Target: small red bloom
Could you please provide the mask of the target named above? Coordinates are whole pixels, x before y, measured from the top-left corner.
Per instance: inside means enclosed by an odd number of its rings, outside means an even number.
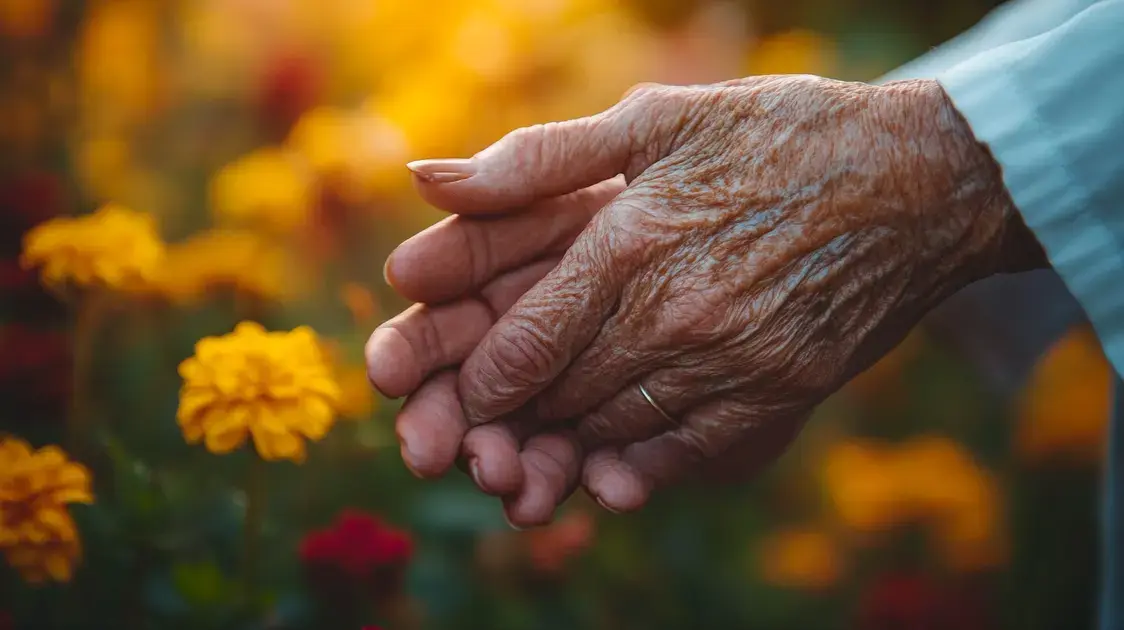
[[[408,533],[393,527],[374,516],[353,510],[346,510],[339,516],[334,524],[328,528],[311,532],[302,540],[299,551],[308,585],[316,596],[335,608],[343,610],[361,608],[361,602],[373,600],[383,601],[389,600],[401,592],[405,570],[413,554],[413,542]]]
[[[12,417],[38,420],[53,417],[62,418],[70,393],[72,361],[70,337],[65,331],[48,329],[44,330],[13,323],[0,328],[0,344],[4,357],[0,364],[0,395]]]
[[[18,253],[23,233],[38,224],[59,215],[62,209],[63,191],[59,178],[49,172],[29,172],[12,176],[0,181],[0,236],[5,254]]]
[[[264,72],[257,97],[260,115],[263,121],[276,133],[283,136],[303,113],[318,103],[323,90],[323,73],[312,56],[292,52],[280,54],[270,61]]]
[[[987,609],[985,596],[981,589],[941,583],[928,576],[918,573],[901,572],[882,575],[873,582],[862,599],[854,628],[858,630],[983,630],[994,627]]]
[[[408,563],[413,553],[413,544],[409,534],[388,525],[376,517],[353,510],[346,510],[338,517],[336,523],[330,528],[309,533],[301,543],[300,554],[302,561],[307,565],[328,565],[344,572],[353,578],[362,579],[370,576],[381,568],[402,566]]]

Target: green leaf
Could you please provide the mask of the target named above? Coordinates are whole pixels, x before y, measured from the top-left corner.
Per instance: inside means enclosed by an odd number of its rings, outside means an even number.
[[[211,606],[228,602],[237,590],[237,586],[231,582],[214,562],[207,561],[192,563],[182,563],[175,565],[172,569],[172,581],[176,590],[190,606],[197,608]]]

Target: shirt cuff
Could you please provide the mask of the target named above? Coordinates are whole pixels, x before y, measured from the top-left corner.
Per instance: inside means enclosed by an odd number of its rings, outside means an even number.
[[[1113,229],[1091,204],[1090,194],[1059,154],[1060,141],[1039,119],[1032,103],[1006,73],[997,71],[993,65],[968,61],[941,73],[938,79],[957,108],[970,124],[978,140],[988,145],[1002,169],[1005,184],[1024,220],[1040,242],[1055,270],[1081,305],[1098,333],[1109,359],[1119,374],[1124,372],[1124,291],[1124,246]]]

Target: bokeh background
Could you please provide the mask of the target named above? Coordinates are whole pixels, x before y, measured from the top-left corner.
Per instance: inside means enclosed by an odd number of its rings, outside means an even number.
[[[416,481],[402,466],[391,422],[398,404],[373,395],[361,364],[363,341],[376,324],[406,307],[381,281],[382,262],[395,244],[441,217],[414,196],[404,163],[412,158],[468,156],[517,126],[599,112],[638,82],[701,83],[754,74],[803,72],[869,81],[965,29],[998,3],[992,0],[732,0],[0,0],[0,282],[3,294],[0,363],[0,628],[490,628],[758,628],[766,630],[1063,629],[1092,627],[1097,569],[1097,491],[1107,413],[1109,371],[1088,331],[1076,328],[1049,351],[1014,397],[989,392],[970,365],[923,329],[825,405],[791,452],[753,485],[671,491],[637,515],[613,516],[576,496],[549,528],[516,533],[505,526],[497,501],[482,495],[457,471],[441,482]],[[202,337],[228,334],[244,319],[278,332],[311,326],[331,388],[335,422],[301,462],[262,460],[248,443],[228,455],[187,439],[177,420],[184,362]]]

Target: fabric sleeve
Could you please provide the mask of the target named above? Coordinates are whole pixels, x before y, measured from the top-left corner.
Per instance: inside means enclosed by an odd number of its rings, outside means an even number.
[[[934,309],[924,320],[924,328],[942,343],[956,350],[998,394],[1008,397],[1018,394],[1040,358],[1063,334],[1086,319],[1082,310],[1057,274],[1051,268],[1027,273],[994,276],[967,287]],[[1099,0],[1012,0],[994,10],[971,29],[882,77],[877,82],[916,78],[935,78],[939,73],[982,52],[1014,42],[1040,35],[1062,24]]]
[[[981,142],[988,144],[1002,168],[1006,185],[1025,221],[1044,247],[1053,267],[1090,318],[1116,371],[1124,372],[1124,125],[1124,0],[1101,0],[1046,33],[982,52],[936,75]]]

